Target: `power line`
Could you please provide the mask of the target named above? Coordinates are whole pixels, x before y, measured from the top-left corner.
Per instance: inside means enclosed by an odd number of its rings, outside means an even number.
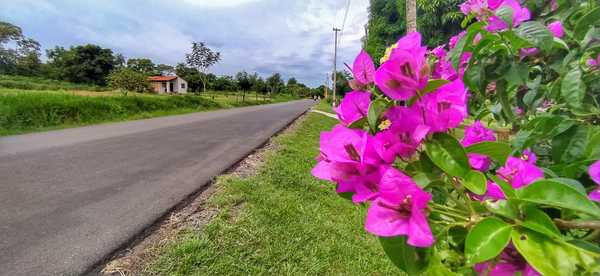
[[[349,12],[351,0],[347,0],[345,13],[340,34],[340,41],[345,29],[345,24],[347,20],[347,17]]]

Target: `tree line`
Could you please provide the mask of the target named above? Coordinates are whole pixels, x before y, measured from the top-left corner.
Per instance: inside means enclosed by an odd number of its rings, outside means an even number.
[[[212,50],[202,42],[192,42],[190,53],[185,54],[185,60],[173,66],[172,65],[156,63],[149,58],[127,58],[123,55],[115,52],[111,49],[92,44],[72,46],[68,48],[57,46],[45,51],[47,61],[42,63],[42,52],[40,43],[31,38],[25,36],[21,28],[10,23],[0,21],[0,74],[10,75],[33,76],[65,81],[103,86],[110,85],[117,89],[128,91],[144,92],[151,90],[146,77],[152,76],[176,74],[188,81],[188,91],[199,93],[207,90],[222,91],[254,91],[258,93],[273,94],[282,93],[300,96],[307,96],[322,93],[317,89],[312,89],[292,77],[285,82],[280,73],[275,73],[268,77],[264,78],[255,73],[250,73],[242,71],[230,76],[226,75],[218,76],[209,72],[209,68],[220,61],[220,53]]]

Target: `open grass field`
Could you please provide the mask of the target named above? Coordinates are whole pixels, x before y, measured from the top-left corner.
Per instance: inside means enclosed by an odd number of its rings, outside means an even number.
[[[288,97],[278,97],[266,100],[249,97],[243,102],[241,97],[225,96],[217,96],[213,101],[212,97],[191,95],[179,96],[130,93],[127,97],[117,92],[108,91],[100,92],[87,91],[27,90],[0,88],[0,135],[9,135],[87,125],[108,122],[139,119],[203,111],[293,100]]]
[[[268,151],[265,163],[256,176],[245,178],[229,176],[219,178],[216,184],[218,191],[210,198],[208,204],[219,211],[218,215],[202,231],[194,230],[183,231],[172,243],[164,247],[156,260],[148,265],[142,274],[171,275],[375,275],[391,275],[399,272],[387,259],[376,238],[363,230],[363,220],[366,208],[352,203],[336,195],[333,184],[317,180],[309,174],[314,165],[320,132],[331,128],[337,121],[320,114],[310,113],[305,121],[298,126],[295,132],[277,137],[274,143],[275,150]]]
[[[0,88],[4,88],[24,90],[68,90],[91,91],[107,91],[111,90],[107,87],[83,84],[77,84],[63,81],[53,80],[35,77],[18,76],[6,75],[0,75]]]

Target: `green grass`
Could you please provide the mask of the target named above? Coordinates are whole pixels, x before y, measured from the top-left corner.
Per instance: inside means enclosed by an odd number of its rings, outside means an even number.
[[[84,84],[77,84],[69,82],[42,78],[36,77],[16,76],[8,75],[0,75],[0,88],[5,88],[27,90],[74,90],[97,91],[106,91],[111,90],[107,87]]]
[[[189,230],[177,237],[173,243],[164,247],[156,260],[148,265],[144,274],[172,275],[253,275],[259,274],[276,275],[322,275],[326,274],[345,275],[388,275],[399,273],[387,259],[376,238],[363,230],[365,207],[354,205],[335,194],[333,184],[317,180],[309,174],[314,165],[320,131],[330,129],[336,121],[319,114],[309,114],[307,120],[300,125],[295,133],[276,137],[277,150],[267,154],[267,161],[257,175],[246,179],[228,176],[218,179],[219,191],[210,198],[208,204],[220,210],[218,216],[201,231]]]
[[[127,96],[116,95],[105,92],[92,92],[92,94],[108,94],[108,96],[97,96],[93,97],[73,94],[69,92],[8,89],[0,89],[0,135],[9,135],[87,125],[101,123],[154,117],[253,105],[288,100],[284,98],[276,98],[272,101],[257,101],[248,98],[245,102],[232,100],[218,99],[213,100],[206,98],[192,95],[180,96],[163,96],[143,94],[131,94]]]
[[[321,111],[327,112],[335,114],[335,113],[333,110],[331,103],[329,103],[324,100],[323,100],[319,102],[319,104],[314,107],[314,109]]]

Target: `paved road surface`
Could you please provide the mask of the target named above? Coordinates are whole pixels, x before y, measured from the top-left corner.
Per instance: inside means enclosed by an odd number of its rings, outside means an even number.
[[[75,275],[83,273],[142,230],[187,196],[201,188],[213,177],[229,167],[313,105],[311,100],[293,102],[111,124],[0,138],[0,275]]]

